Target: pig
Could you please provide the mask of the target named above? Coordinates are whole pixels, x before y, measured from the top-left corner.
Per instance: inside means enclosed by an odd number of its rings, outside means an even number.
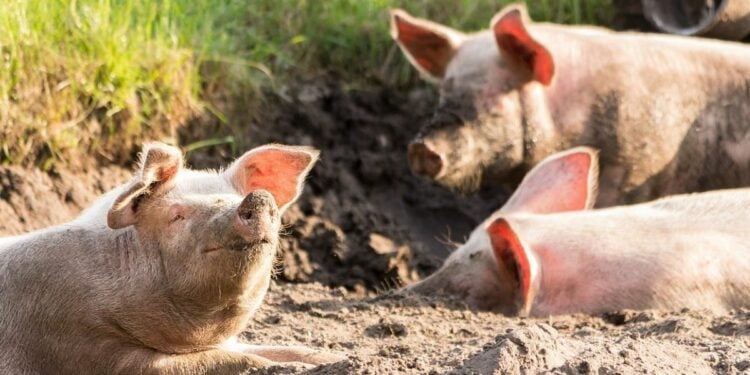
[[[590,209],[595,201],[598,167],[597,152],[587,147],[579,147],[549,156],[528,174],[506,204],[475,229],[466,242],[448,257],[440,269],[422,281],[406,287],[406,292],[425,294],[445,293],[461,298],[474,308],[493,310],[507,315],[540,316],[574,313],[596,314],[624,309],[698,309],[721,313],[737,308],[750,306],[750,215],[750,188],[722,190],[673,196],[637,205]]]
[[[737,43],[668,35],[613,31],[589,26],[568,26],[530,22],[524,6],[511,4],[494,17],[489,30],[470,35],[411,15],[401,10],[391,10],[391,34],[410,62],[430,81],[438,84],[440,97],[432,119],[424,125],[408,147],[408,158],[412,171],[458,192],[471,193],[481,188],[517,184],[525,172],[551,154],[577,146],[589,146],[600,150],[601,169],[597,205],[602,206],[643,202],[667,195],[744,186],[750,181],[750,47]]]
[[[256,346],[241,342],[237,337],[260,305],[269,286],[276,249],[279,243],[280,215],[299,197],[304,179],[318,158],[318,151],[305,146],[263,145],[244,154],[223,171],[191,170],[183,167],[183,154],[176,148],[158,142],[144,145],[138,171],[130,181],[106,194],[71,222],[14,237],[0,238],[0,374],[234,374],[280,362],[297,362],[312,365],[339,360],[341,356],[299,347]]]

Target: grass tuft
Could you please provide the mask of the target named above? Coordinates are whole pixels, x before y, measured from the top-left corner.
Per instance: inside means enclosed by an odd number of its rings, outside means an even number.
[[[3,0],[0,5],[0,161],[4,164],[35,164],[50,169],[60,162],[74,164],[81,154],[94,154],[114,162],[129,159],[134,147],[146,139],[174,140],[176,128],[205,110],[230,123],[235,120],[215,111],[214,101],[257,96],[259,87],[282,85],[288,76],[333,72],[354,85],[375,83],[405,85],[417,82],[416,75],[401,56],[388,35],[387,8],[401,6],[412,13],[468,31],[486,28],[493,14],[510,1],[482,0],[422,0],[418,1],[374,0],[252,0],[164,0],[153,2],[133,0]],[[600,23],[606,20],[611,8],[607,0],[539,0],[528,4],[533,19],[567,23]],[[192,147],[206,147],[229,138],[216,138]]]

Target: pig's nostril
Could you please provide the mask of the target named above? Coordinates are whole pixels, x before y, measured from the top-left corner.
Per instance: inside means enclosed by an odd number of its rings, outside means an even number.
[[[443,165],[442,157],[437,153],[431,149],[425,144],[421,142],[414,142],[408,145],[408,157],[410,165],[414,173],[432,178],[435,178],[442,171]]]
[[[273,196],[268,192],[264,190],[255,190],[246,196],[237,209],[237,215],[242,225],[253,225],[263,221],[272,221],[279,216],[279,211],[273,200]]]

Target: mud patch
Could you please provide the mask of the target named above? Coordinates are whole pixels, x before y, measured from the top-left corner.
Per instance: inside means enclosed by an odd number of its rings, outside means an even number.
[[[113,166],[94,168],[88,171],[75,173],[62,169],[48,173],[35,169],[24,169],[20,167],[13,166],[9,167],[0,167],[0,218],[0,235],[9,235],[18,234],[68,221],[76,216],[100,195],[126,181],[131,176],[131,172],[125,168]]]
[[[604,373],[742,373],[750,370],[750,311],[744,310],[715,316],[699,311],[619,311],[601,316],[571,315],[544,319],[508,318],[494,313],[470,311],[462,302],[451,299],[381,293],[373,298],[362,298],[433,271],[452,248],[438,237],[460,242],[473,226],[501,203],[507,195],[496,192],[473,198],[462,198],[411,175],[405,159],[405,146],[430,111],[435,97],[429,89],[402,92],[386,89],[359,91],[314,81],[280,95],[270,95],[261,114],[247,129],[246,144],[239,149],[270,142],[313,145],[323,150],[322,161],[313,171],[303,196],[285,215],[286,229],[280,254],[283,264],[266,300],[242,336],[252,344],[301,345],[345,354],[346,360],[312,369],[299,365],[277,366],[255,372],[261,374],[407,374]],[[0,234],[16,234],[69,220],[101,193],[125,181],[130,175],[129,168],[99,167],[79,174],[61,170],[51,173],[0,166]],[[234,156],[229,149],[217,148],[189,154],[189,164],[197,168],[222,166]]]
[[[324,78],[302,82],[290,88],[267,94],[265,102],[245,129],[244,149],[270,142],[311,145],[322,150],[321,158],[308,179],[305,193],[297,204],[284,215],[288,227],[281,248],[282,267],[278,275],[282,280],[298,282],[315,281],[362,292],[386,290],[413,281],[435,270],[454,247],[453,242],[463,242],[475,225],[507,199],[507,192],[487,192],[471,198],[459,196],[411,174],[406,159],[406,146],[431,114],[437,96],[431,89],[421,88],[403,92],[394,89],[346,90],[334,81]],[[226,149],[213,149],[208,153],[192,154],[188,161],[196,167],[215,167],[225,162],[232,154]]]

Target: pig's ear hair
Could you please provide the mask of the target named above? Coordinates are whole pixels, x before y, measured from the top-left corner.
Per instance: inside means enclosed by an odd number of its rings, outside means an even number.
[[[301,192],[305,178],[319,157],[319,151],[310,147],[302,146],[290,146],[273,144],[259,147],[247,152],[233,163],[223,174],[242,195],[246,195],[255,190],[260,189],[266,190],[273,195],[277,205],[282,211],[297,199]]]
[[[528,69],[533,75],[534,79],[545,85],[551,84],[555,69],[553,57],[549,51],[529,34],[525,26],[529,21],[525,5],[521,4],[516,4],[507,7],[494,17],[491,23],[491,28],[499,48],[505,56]]]
[[[390,9],[391,28],[390,33],[410,62],[414,66],[429,80],[436,84],[442,79],[446,71],[447,66],[465,37],[462,33],[442,25],[414,17],[400,9]]]
[[[532,169],[524,178],[514,193],[500,211],[506,213],[516,212],[539,213],[549,213],[590,209],[596,200],[598,175],[598,152],[592,148],[583,146],[554,154],[545,159]]]
[[[508,222],[503,218],[497,218],[486,228],[498,267],[509,274],[511,280],[517,282],[517,300],[518,314],[523,316],[528,314],[538,287],[539,264],[532,251],[524,245]]]
[[[141,155],[138,171],[129,185],[115,200],[108,212],[107,223],[110,228],[117,229],[126,227],[135,224],[137,220],[137,211],[142,200],[147,197],[168,190],[173,186],[176,176],[182,167],[182,154],[179,149],[162,143],[149,143],[144,145]]]

